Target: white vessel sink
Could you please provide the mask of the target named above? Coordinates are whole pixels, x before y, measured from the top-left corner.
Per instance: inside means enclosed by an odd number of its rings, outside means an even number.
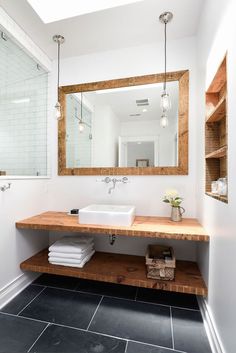
[[[123,205],[111,205],[93,204],[79,210],[79,224],[95,224],[100,225],[123,226],[131,226],[134,220],[135,214],[135,206],[127,205],[129,206]]]

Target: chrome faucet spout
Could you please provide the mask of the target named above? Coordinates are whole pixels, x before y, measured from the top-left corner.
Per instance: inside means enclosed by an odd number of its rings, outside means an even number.
[[[111,192],[115,189],[116,183],[118,180],[116,178],[112,178],[112,180],[111,180],[113,184],[110,188],[109,187],[108,193],[111,194]]]

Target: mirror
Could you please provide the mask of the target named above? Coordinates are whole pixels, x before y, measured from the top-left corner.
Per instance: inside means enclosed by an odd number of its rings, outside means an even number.
[[[59,175],[86,175],[109,174],[115,175],[160,174],[187,174],[188,166],[188,71],[181,71],[167,74],[167,89],[171,99],[171,109],[168,113],[168,126],[163,128],[160,124],[161,115],[160,100],[163,88],[164,74],[159,74],[107,81],[60,87],[60,100],[62,107],[62,119],[59,123]]]

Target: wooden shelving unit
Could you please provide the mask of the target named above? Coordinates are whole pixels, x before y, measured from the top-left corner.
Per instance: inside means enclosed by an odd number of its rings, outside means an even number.
[[[165,281],[148,279],[146,273],[145,258],[141,256],[126,255],[96,252],[92,258],[82,269],[66,266],[53,265],[48,262],[48,248],[33,256],[21,263],[21,270],[54,274],[108,282],[117,283],[134,286],[201,295],[207,295],[207,288],[196,263],[188,261],[177,261],[176,268],[176,275],[174,281]],[[136,217],[132,226],[128,227],[121,227],[98,225],[84,225],[78,223],[78,217],[70,216],[62,212],[46,212],[30,218],[16,222],[16,227],[22,229],[34,229],[48,231],[52,230],[57,231],[96,234],[119,235],[135,237],[162,238],[200,242],[209,242],[210,238],[208,234],[196,219],[185,218],[180,222],[172,222],[169,218],[163,217],[144,217],[140,216]]]
[[[222,196],[211,193],[211,183],[221,178],[227,177],[227,134],[227,56],[225,56],[212,81],[206,93],[206,109],[207,113],[205,125],[205,166],[206,170],[205,183],[205,190],[207,195],[216,199],[227,203],[228,199],[227,196]]]
[[[177,261],[175,280],[169,281],[147,279],[146,273],[145,258],[141,256],[126,255],[100,252],[96,252],[92,258],[82,269],[78,268],[57,265],[53,265],[48,262],[48,249],[45,249],[22,263],[20,267],[23,270],[35,272],[45,273],[75,277],[106,282],[116,283],[140,287],[159,289],[167,291],[172,291],[207,296],[207,288],[201,276],[200,272],[196,263],[188,261]]]

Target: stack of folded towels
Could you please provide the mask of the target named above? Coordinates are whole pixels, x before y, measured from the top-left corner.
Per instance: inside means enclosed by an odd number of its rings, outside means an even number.
[[[77,267],[82,268],[91,258],[95,252],[93,238],[88,236],[75,236],[71,237],[67,236],[68,237],[64,237],[57,241],[49,247],[49,251],[48,258],[49,263],[57,265]]]

